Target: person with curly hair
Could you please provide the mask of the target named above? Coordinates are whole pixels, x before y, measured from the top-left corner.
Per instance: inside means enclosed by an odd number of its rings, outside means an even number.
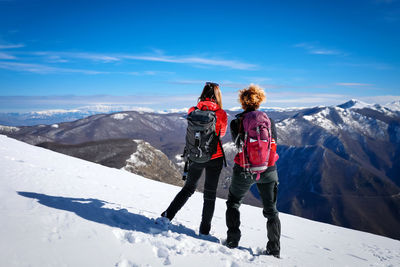
[[[239,152],[234,159],[235,163],[233,169],[232,179],[228,195],[226,215],[227,235],[226,245],[230,248],[237,248],[241,237],[241,232],[239,228],[240,224],[240,215],[239,208],[245,195],[252,185],[256,183],[261,199],[263,206],[263,214],[267,221],[266,225],[268,240],[265,253],[280,258],[280,242],[281,226],[276,206],[277,198],[278,175],[276,165],[267,168],[267,170],[261,173],[258,180],[255,178],[256,174],[247,173],[244,168],[240,166]],[[242,123],[243,117],[246,113],[257,110],[262,102],[264,102],[266,98],[264,91],[259,86],[251,84],[249,87],[239,91],[239,100],[243,108],[244,112],[236,115],[236,119],[232,120],[230,127],[233,142],[240,142],[240,138],[243,142],[243,127]],[[277,141],[277,133],[274,121],[270,119],[271,125],[272,142]]]

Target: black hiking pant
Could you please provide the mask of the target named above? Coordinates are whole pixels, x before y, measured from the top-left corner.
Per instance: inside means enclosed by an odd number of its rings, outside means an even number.
[[[241,232],[239,228],[240,224],[240,215],[239,208],[245,195],[252,185],[256,183],[263,205],[263,214],[267,221],[266,225],[267,229],[267,238],[268,236],[267,250],[271,253],[280,255],[280,244],[281,226],[276,205],[277,199],[278,179],[277,170],[263,172],[257,182],[254,174],[253,177],[248,177],[241,167],[236,164],[233,168],[233,173],[227,201],[226,222],[228,228],[227,235],[227,240],[233,240],[239,242],[241,236]]]
[[[178,193],[169,206],[165,214],[168,219],[172,220],[176,214],[184,205],[188,199],[195,191],[204,168],[205,170],[205,178],[203,198],[204,200],[202,214],[202,221],[200,227],[200,233],[207,234],[210,229],[215,207],[216,193],[220,174],[223,166],[223,158],[221,157],[209,161],[205,163],[190,162],[187,178],[185,184],[179,193]]]

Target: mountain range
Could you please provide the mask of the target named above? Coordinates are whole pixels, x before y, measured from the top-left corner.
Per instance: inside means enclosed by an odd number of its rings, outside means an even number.
[[[400,211],[400,102],[394,102],[388,105],[371,105],[352,100],[337,106],[307,108],[296,110],[265,110],[276,123],[278,134],[278,151],[280,158],[277,164],[280,182],[278,201],[278,210],[311,219],[400,239]],[[162,180],[159,175],[160,171],[170,170],[161,176],[175,177],[166,182],[174,184],[182,184],[179,178],[178,170],[183,168],[180,155],[183,150],[186,127],[185,113],[164,113],[125,111],[112,114],[98,114],[74,121],[47,125],[25,126],[20,127],[6,126],[0,127],[0,133],[31,144],[38,145],[81,158],[80,154],[92,155],[85,159],[118,168],[125,168],[152,179]],[[228,166],[224,169],[219,182],[218,196],[226,198],[230,174],[235,151],[229,132],[223,139]],[[151,159],[155,149],[165,155],[164,160],[158,159],[159,165],[153,165],[145,159]],[[245,203],[261,206],[256,193],[246,195]],[[138,161],[137,143],[146,144],[140,152],[142,156]],[[230,121],[238,111],[227,111]],[[101,149],[95,152],[93,146]]]
[[[0,125],[15,126],[32,126],[42,124],[52,124],[62,122],[66,122],[78,120],[92,115],[101,114],[107,114],[126,111],[150,112],[163,114],[167,113],[184,112],[188,109],[172,109],[155,111],[149,108],[130,106],[109,105],[99,104],[98,105],[86,106],[70,109],[56,109],[36,111],[26,112],[0,112]]]

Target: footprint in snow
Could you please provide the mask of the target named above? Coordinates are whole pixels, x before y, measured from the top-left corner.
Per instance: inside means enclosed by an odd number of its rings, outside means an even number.
[[[234,262],[229,262],[231,263],[228,262],[227,266],[232,267],[240,267],[240,265],[238,263]]]
[[[130,261],[126,259],[123,259],[114,266],[119,267],[139,267],[139,265],[135,264]]]
[[[132,244],[137,243],[143,242],[142,241],[142,239],[134,235],[134,232],[129,231],[125,231],[118,229],[114,229],[113,232],[116,238],[122,242],[127,242]]]
[[[165,247],[161,245],[155,245],[153,248],[153,249],[158,257],[165,260],[164,261],[163,264],[166,265],[170,265],[171,263],[170,259],[169,258],[169,250]]]

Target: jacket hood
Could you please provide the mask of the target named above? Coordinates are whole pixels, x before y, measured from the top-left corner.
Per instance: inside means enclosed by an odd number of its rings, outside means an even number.
[[[207,110],[208,107],[208,110],[215,111],[219,110],[220,108],[218,104],[212,101],[205,100],[207,101],[202,101],[197,104],[197,108],[201,110]]]

